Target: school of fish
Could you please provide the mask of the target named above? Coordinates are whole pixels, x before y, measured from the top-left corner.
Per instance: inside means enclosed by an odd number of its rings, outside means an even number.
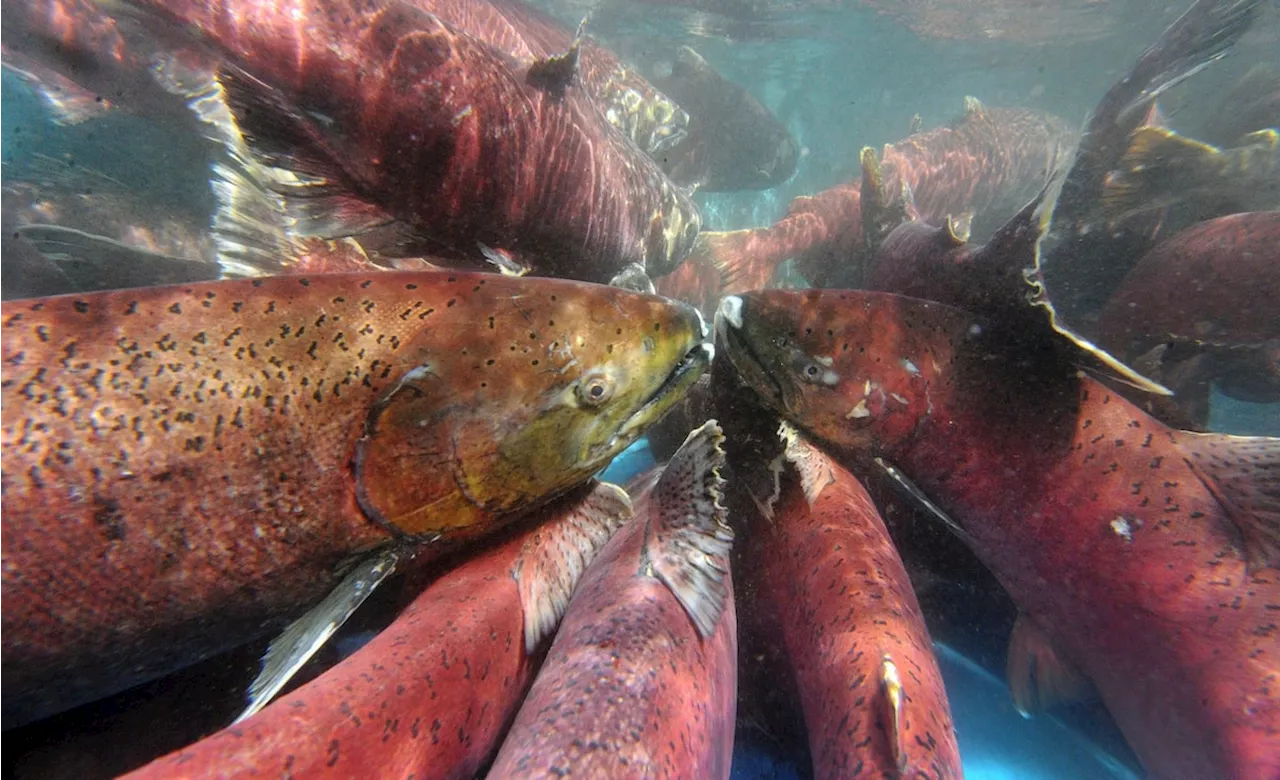
[[[904,524],[928,522],[952,538],[1010,607],[1004,673],[1013,706],[1028,717],[1096,698],[1148,776],[1157,780],[1280,778],[1280,438],[1212,433],[1217,395],[1260,404],[1280,401],[1280,232],[1276,127],[1193,138],[1178,132],[1156,103],[1226,53],[1260,15],[1264,0],[1195,0],[1103,96],[1081,132],[1053,113],[966,100],[960,119],[860,153],[861,177],[793,202],[773,226],[706,232],[694,192],[770,189],[797,171],[802,146],[767,108],[687,45],[647,72],[592,39],[590,15],[574,30],[519,0],[41,0],[5,8],[4,61],[68,127],[123,112],[169,121],[211,189],[207,204],[149,201],[116,181],[93,198],[76,197],[76,179],[47,162],[5,185],[5,302],[0,306],[2,682],[4,728],[20,747],[19,775],[40,774],[41,752],[89,767],[104,743],[121,749],[94,772],[138,777],[729,777],[742,734],[777,735],[813,778],[963,778],[962,748],[935,646],[954,630],[924,609],[930,558]],[[170,743],[139,740],[138,696],[175,704]],[[622,486],[600,476],[616,457],[645,439],[659,462]],[[166,693],[195,679],[249,647],[254,662],[230,686]],[[895,12],[937,35],[936,8]],[[804,288],[775,287],[787,260]]]

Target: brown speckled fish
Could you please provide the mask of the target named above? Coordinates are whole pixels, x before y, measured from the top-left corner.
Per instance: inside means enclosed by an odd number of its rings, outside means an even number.
[[[531,527],[510,535],[434,581],[389,627],[347,660],[250,719],[152,763],[129,777],[279,776],[290,773],[303,777],[404,777],[471,778],[492,753],[537,670],[541,640],[554,629],[582,572],[616,529],[632,516],[627,495],[614,485],[598,484],[548,506]]]
[[[610,777],[728,778],[733,744],[736,692],[736,625],[728,560],[732,537],[719,504],[722,433],[713,420],[692,433],[658,478],[636,496],[636,518],[614,536],[583,577],[542,669],[503,743],[489,778],[561,776]]]
[[[726,299],[718,329],[729,358],[767,403],[839,453],[852,459],[884,458],[957,523],[966,539],[1064,663],[1045,677],[1076,669],[1093,682],[1146,769],[1156,778],[1255,778],[1280,776],[1280,642],[1280,481],[1280,440],[1180,432],[1166,427],[1075,367],[1064,339],[1042,339],[1029,345],[957,309],[883,293],[832,291],[767,291]],[[1022,705],[1037,702],[1042,672],[1033,664],[1010,664],[1031,678],[1011,681]]]
[[[949,704],[925,622],[903,564],[869,495],[858,479],[784,423],[781,432],[786,443],[784,475],[768,521],[755,523],[747,559],[759,594],[778,617],[789,662],[800,692],[815,778],[884,777],[960,778],[963,774]]]
[[[489,533],[530,508],[583,482],[635,439],[694,383],[710,358],[698,314],[686,306],[614,288],[557,280],[439,272],[386,272],[229,281],[6,302],[3,308],[3,692],[5,722],[16,724],[119,690],[273,629],[324,595],[341,578],[343,561],[370,548],[434,541],[433,551]]]

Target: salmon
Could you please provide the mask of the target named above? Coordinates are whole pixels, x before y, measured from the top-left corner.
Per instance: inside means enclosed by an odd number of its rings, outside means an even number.
[[[951,125],[915,134],[883,147],[879,161],[888,191],[895,192],[906,186],[911,192],[922,220],[934,223],[965,211],[978,215],[978,220],[1024,203],[1043,182],[1045,171],[1070,150],[1076,135],[1065,121],[1046,112],[987,107],[974,98],[966,98],[964,116]],[[720,295],[765,287],[783,260],[795,257],[798,271],[816,287],[857,283],[864,238],[862,202],[865,197],[861,181],[844,183],[815,195],[796,198],[789,206],[787,215],[772,226],[725,232],[703,232],[685,262],[711,266],[722,272]],[[683,297],[675,279],[657,282],[664,294]],[[692,274],[681,267],[676,273]],[[715,297],[708,301],[714,309]]]
[[[1023,706],[1033,708],[1040,692],[1073,689],[1059,682],[1078,674],[1092,683],[1152,778],[1258,778],[1280,774],[1280,702],[1274,694],[1280,668],[1276,614],[1280,607],[1280,439],[1185,433],[1166,427],[1076,367],[1073,343],[1047,337],[1029,344],[971,314],[930,302],[882,293],[842,291],[765,291],[726,299],[717,330],[729,358],[764,401],[849,463],[882,459],[957,526],[967,543],[993,572],[1044,641],[1018,643],[1056,664],[1009,663],[1029,677],[1010,681]]]
[[[728,778],[732,753],[735,715],[737,637],[728,557],[733,537],[720,506],[723,435],[713,420],[693,432],[654,482],[635,488],[635,518],[605,546],[581,581],[542,668],[499,751],[489,778],[538,776]]]
[[[470,779],[489,758],[529,686],[543,654],[543,641],[556,625],[582,572],[613,532],[631,517],[631,504],[622,489],[604,482],[567,496],[541,511],[543,515],[435,580],[379,636],[326,673],[247,720],[164,757],[129,775],[133,778],[300,775],[309,777],[396,776]]]
[[[524,60],[485,41],[496,29],[478,38],[431,11],[430,4],[388,0],[367,4],[333,0],[299,6],[261,0],[209,3],[186,0],[131,0],[130,11],[159,38],[190,47],[197,38],[219,62],[218,84],[255,159],[295,176],[269,185],[285,197],[299,234],[329,238],[360,235],[376,227],[397,224],[407,233],[400,245],[484,267],[476,241],[531,258],[537,274],[601,282],[669,272],[688,254],[701,223],[692,197],[670,181],[651,158],[608,121],[590,93],[578,87],[581,40],[555,56]],[[444,6],[447,15],[468,10]]]
[[[758,595],[778,617],[789,663],[800,692],[815,778],[880,777],[960,778],[963,774],[949,704],[924,618],[906,571],[873,501],[859,480],[785,423],[780,431],[786,442],[785,472],[766,521],[755,523],[746,564],[753,573]]]
[[[619,289],[569,281],[441,272],[381,272],[236,280],[6,302],[3,307],[3,642],[4,716],[13,726],[134,685],[270,631],[315,602],[341,580],[353,556],[386,555],[427,544],[426,552],[442,551],[486,535],[532,508],[586,481],[682,396],[711,359],[699,313],[684,305]]]

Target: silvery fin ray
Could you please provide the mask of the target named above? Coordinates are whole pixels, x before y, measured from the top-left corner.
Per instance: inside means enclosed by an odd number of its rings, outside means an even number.
[[[1121,226],[1108,226],[1101,208],[1104,184],[1109,173],[1118,168],[1128,148],[1130,135],[1143,123],[1145,109],[1163,89],[1221,57],[1250,28],[1266,0],[1198,0],[1141,55],[1121,80],[1111,87],[1091,113],[1075,157],[1056,202],[1044,265],[1046,285],[1063,319],[1077,327],[1100,306],[1134,262],[1150,247],[1158,223],[1145,217]]]
[[[288,626],[269,646],[262,659],[262,670],[249,687],[247,706],[234,722],[238,723],[256,714],[274,698],[306,663],[326,643],[383,581],[395,571],[397,564],[407,551],[395,548],[386,548],[356,561],[351,570],[325,599]]]
[[[429,7],[389,0],[365,11],[339,0],[317,7],[305,37],[293,36],[294,21],[286,10],[266,0],[248,0],[230,18],[199,2],[138,0],[129,4],[158,34],[195,40],[218,62],[219,79],[237,125],[259,162],[292,173],[292,179],[266,182],[284,198],[295,232],[331,240],[398,223],[436,254],[475,268],[488,265],[475,251],[476,240],[532,259],[537,273],[606,283],[633,264],[655,277],[681,263],[701,227],[694,201],[608,120],[587,89],[569,88],[559,98],[526,82],[530,58],[489,42],[499,31],[483,28],[496,9],[481,3],[473,17],[447,3]],[[388,61],[388,68],[366,74],[361,62]]]

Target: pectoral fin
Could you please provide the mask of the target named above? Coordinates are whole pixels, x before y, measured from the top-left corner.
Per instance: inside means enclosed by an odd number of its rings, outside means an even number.
[[[652,516],[647,530],[643,557],[646,566],[676,597],[705,640],[713,635],[728,598],[725,576],[729,568],[729,556],[734,534],[725,521],[725,511],[720,502],[724,483],[719,473],[725,462],[725,453],[721,447],[724,437],[719,425],[713,419],[691,433],[669,462],[654,488],[650,499]]]
[[[1006,670],[1007,680],[1016,708],[1026,718],[1058,705],[1091,697],[1094,692],[1093,684],[1082,671],[1058,654],[1038,624],[1025,614],[1018,614],[1010,640]]]
[[[575,504],[571,509],[553,508],[557,518],[543,525],[525,543],[511,573],[517,583],[524,619],[525,650],[531,654],[539,643],[554,631],[564,614],[577,583],[591,562],[616,531],[633,516],[631,500],[620,486],[599,481],[583,496],[576,495],[567,499]]]
[[[247,708],[233,721],[238,723],[257,713],[271,701],[306,663],[350,617],[355,611],[394,570],[403,553],[395,547],[385,547],[363,558],[326,598],[289,626],[270,644],[263,658],[263,669],[250,685]]]

